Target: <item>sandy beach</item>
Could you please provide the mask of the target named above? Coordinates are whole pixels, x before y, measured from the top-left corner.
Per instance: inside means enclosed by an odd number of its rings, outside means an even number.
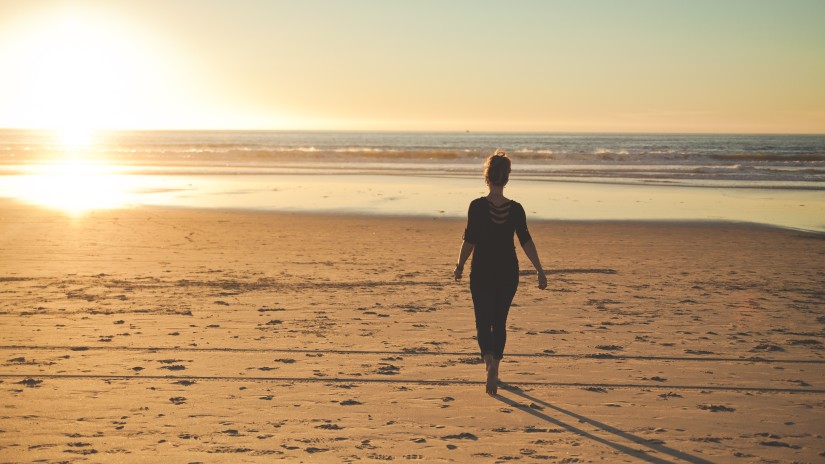
[[[477,353],[468,283],[450,279],[464,225],[461,220],[242,212],[151,207],[93,212],[75,217],[4,200],[0,208],[0,403],[0,462],[343,462],[368,461],[479,462],[607,462],[704,463],[823,462],[825,455],[825,236],[781,229],[730,223],[598,222],[529,222],[550,281],[547,291],[538,291],[529,263],[519,249],[523,275],[508,324],[509,335],[498,399],[484,395],[484,366]]]

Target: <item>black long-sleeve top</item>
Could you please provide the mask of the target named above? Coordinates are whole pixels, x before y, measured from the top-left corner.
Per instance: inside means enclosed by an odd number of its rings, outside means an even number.
[[[468,220],[464,235],[464,240],[475,245],[473,253],[471,269],[471,279],[499,279],[518,275],[518,265],[513,238],[515,232],[522,246],[532,240],[526,224],[526,214],[521,204],[511,200],[498,207],[483,196],[471,202],[468,212]]]

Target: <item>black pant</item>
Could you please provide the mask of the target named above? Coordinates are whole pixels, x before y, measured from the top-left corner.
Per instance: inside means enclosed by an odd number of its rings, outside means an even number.
[[[501,279],[473,279],[471,275],[470,286],[474,307],[477,332],[477,339],[482,357],[486,354],[492,354],[494,358],[498,360],[502,359],[506,340],[506,322],[510,307],[518,286],[518,272],[514,276]]]

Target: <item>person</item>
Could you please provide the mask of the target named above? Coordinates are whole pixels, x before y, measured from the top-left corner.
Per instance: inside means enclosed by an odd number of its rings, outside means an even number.
[[[503,150],[496,150],[485,162],[484,175],[489,191],[488,195],[474,200],[470,203],[467,224],[454,273],[455,280],[461,280],[466,260],[472,255],[470,278],[470,287],[474,309],[478,343],[487,372],[486,393],[495,397],[497,391],[500,362],[503,356],[506,339],[506,322],[509,310],[519,282],[519,269],[513,238],[515,232],[525,253],[537,271],[539,289],[546,289],[547,282],[537,251],[526,224],[526,214],[522,205],[505,197],[503,191],[508,182],[511,169],[511,160]]]

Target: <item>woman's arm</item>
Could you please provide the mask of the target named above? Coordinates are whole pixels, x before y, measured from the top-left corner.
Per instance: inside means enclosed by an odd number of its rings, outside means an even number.
[[[462,276],[464,265],[466,261],[469,257],[474,249],[474,244],[470,243],[465,240],[462,244],[459,255],[458,262],[454,271],[455,280],[460,280]]]
[[[531,240],[523,244],[522,245],[523,250],[535,268],[537,272],[538,280],[538,288],[544,290],[547,286],[547,280],[544,272],[541,265],[536,247],[532,240]]]

